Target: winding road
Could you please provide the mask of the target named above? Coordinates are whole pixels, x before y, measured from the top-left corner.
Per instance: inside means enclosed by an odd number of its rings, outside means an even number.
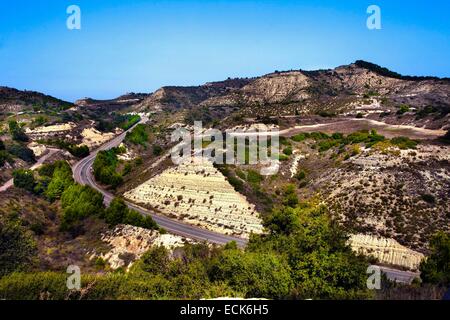
[[[129,202],[127,202],[128,207],[139,212],[144,215],[150,215],[158,225],[166,230],[170,233],[200,241],[205,241],[217,244],[225,244],[231,241],[236,241],[240,247],[245,247],[247,243],[246,239],[225,235],[207,230],[198,228],[155,213]],[[114,197],[114,195],[103,189],[96,183],[92,173],[92,166],[95,160],[97,153],[102,150],[107,150],[119,146],[125,137],[127,132],[125,132],[106,143],[73,166],[74,179],[81,184],[90,186],[103,194],[105,203],[109,204]],[[135,127],[131,127],[130,131]]]
[[[126,202],[129,208],[137,211],[144,215],[151,216],[158,225],[166,230],[170,233],[184,237],[216,244],[225,244],[234,240],[240,247],[245,247],[249,243],[247,239],[230,236],[203,229],[157,214],[130,202]],[[74,179],[81,184],[90,186],[103,194],[105,203],[108,205],[114,197],[114,195],[103,189],[95,181],[92,171],[92,166],[95,160],[97,153],[102,150],[108,150],[119,145],[124,140],[126,133],[134,128],[138,124],[103,145],[73,166]],[[404,271],[380,266],[381,271],[391,280],[404,283],[410,283],[421,274],[417,273]],[[145,120],[140,121],[145,123]]]

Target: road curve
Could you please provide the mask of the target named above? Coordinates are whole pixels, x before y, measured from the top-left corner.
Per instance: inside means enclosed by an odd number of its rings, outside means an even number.
[[[158,225],[166,230],[170,233],[200,241],[204,241],[217,244],[225,244],[231,241],[236,241],[239,247],[245,247],[249,243],[247,239],[240,238],[221,234],[186,224],[152,212],[146,209],[126,201],[128,207],[139,212],[144,215],[148,215],[152,217]],[[95,182],[92,173],[92,166],[98,152],[102,150],[107,150],[117,146],[122,142],[125,137],[127,132],[125,132],[106,143],[96,150],[90,153],[90,155],[77,163],[73,167],[74,179],[81,184],[90,186],[103,194],[104,198],[105,204],[109,204],[114,197],[114,195],[103,189]],[[384,267],[380,267],[381,270],[390,280],[405,283],[411,283],[413,279],[419,277],[421,274]],[[128,130],[132,130],[133,127]]]
[[[236,241],[240,247],[245,247],[248,241],[246,239],[225,235],[207,230],[183,223],[155,213],[129,202],[127,202],[128,207],[139,212],[144,215],[150,215],[158,225],[166,230],[170,233],[200,241],[205,241],[217,244],[225,244],[231,241]],[[73,167],[74,178],[79,184],[88,185],[102,193],[106,204],[109,204],[114,197],[114,195],[100,187],[95,181],[92,174],[92,166],[98,152],[102,150],[107,150],[117,146],[122,142],[126,135],[126,131],[115,138],[106,143],[96,150],[90,153],[90,155],[77,163]],[[135,127],[131,127],[130,131]]]

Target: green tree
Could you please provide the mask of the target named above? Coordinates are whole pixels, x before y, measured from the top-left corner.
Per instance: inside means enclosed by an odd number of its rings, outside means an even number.
[[[94,175],[96,180],[104,184],[109,185],[114,188],[120,185],[123,181],[122,177],[119,173],[115,172],[119,161],[115,149],[112,150],[104,151],[100,151],[97,155],[95,160],[93,166]]]
[[[63,193],[66,189],[74,184],[73,174],[70,165],[65,161],[55,162],[53,165],[46,166],[41,168],[39,172],[45,175],[51,176],[51,180],[45,192],[46,197],[51,201],[55,201],[55,200],[60,198]]]
[[[13,144],[8,146],[7,150],[10,154],[19,158],[29,163],[34,163],[35,161],[35,156],[32,150],[25,146],[20,144]]]
[[[33,193],[35,185],[35,181],[34,174],[32,170],[18,169],[13,172],[13,176],[14,186],[18,188],[24,189]]]
[[[137,145],[147,146],[146,145],[149,139],[149,136],[147,132],[146,127],[144,124],[139,124],[130,132],[128,132],[124,141]]]
[[[233,288],[237,290],[244,290],[247,298],[253,297],[284,298],[288,296],[293,285],[288,265],[281,260],[281,257],[274,253],[246,253],[235,249],[223,251],[221,255],[212,261],[212,266],[210,272],[211,280],[216,281],[223,281],[229,284]]]
[[[22,127],[15,121],[11,120],[8,124],[9,125],[9,129],[12,139],[17,141],[26,142],[29,140]]]
[[[105,220],[108,224],[113,225],[117,225],[123,223],[124,220],[129,210],[123,199],[121,198],[116,197],[112,201],[110,205],[105,211]]]
[[[68,230],[79,221],[91,216],[98,215],[102,215],[104,207],[103,202],[103,195],[97,191],[88,186],[82,186],[77,184],[73,184],[64,191],[61,197],[61,203],[63,210],[63,215],[61,225],[62,230]]]
[[[430,245],[431,253],[427,259],[422,262],[420,266],[421,276],[422,280],[427,283],[440,284],[446,286],[450,285],[450,233],[439,232],[431,238]]]
[[[144,216],[138,212],[133,210],[129,209],[125,202],[122,198],[116,197],[112,201],[109,207],[105,211],[104,217],[106,222],[111,225],[124,224],[135,226],[152,230],[158,230],[159,228],[155,221],[153,220],[151,216]]]
[[[32,261],[36,251],[36,246],[32,237],[20,224],[19,222],[9,221],[4,221],[0,220],[0,278],[6,274],[16,271],[25,269]]]

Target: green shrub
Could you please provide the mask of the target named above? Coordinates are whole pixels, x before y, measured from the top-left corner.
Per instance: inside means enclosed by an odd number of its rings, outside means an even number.
[[[144,124],[138,124],[132,131],[127,133],[125,140],[125,141],[133,144],[138,145],[146,146],[147,142],[148,142],[149,136],[147,132],[146,127]]]
[[[107,151],[100,151],[97,155],[93,165],[93,169],[94,175],[96,180],[104,184],[109,185],[114,188],[120,185],[123,181],[122,177],[119,173],[115,172],[119,161],[115,150],[109,150]]]
[[[153,154],[154,156],[158,156],[162,155],[163,151],[163,148],[162,147],[158,145],[154,145],[153,148]]]
[[[78,145],[73,145],[69,147],[68,150],[72,155],[76,157],[81,158],[87,157],[90,153],[89,147],[85,145],[77,146]]]
[[[399,148],[403,150],[410,149],[414,149],[417,147],[418,143],[417,141],[409,139],[408,137],[396,137],[391,139],[391,143],[395,145]]]
[[[21,225],[19,221],[4,221],[0,219],[0,278],[5,275],[15,271],[22,270],[30,266],[36,253],[36,246],[32,237]]]
[[[293,154],[293,150],[292,147],[288,147],[283,149],[283,153],[287,156],[289,156]]]
[[[47,188],[44,193],[49,200],[50,201],[54,201],[60,198],[65,190],[74,184],[73,174],[70,165],[65,161],[57,161],[51,165],[47,165],[42,167],[39,172],[52,178]]]
[[[291,139],[296,142],[301,142],[305,140],[310,137],[309,133],[299,133],[301,134],[294,135]]]
[[[397,112],[398,115],[401,115],[405,113],[410,111],[410,107],[408,105],[404,104],[403,104],[401,106],[400,104],[399,110]]]
[[[430,246],[431,254],[420,264],[421,278],[425,283],[440,284],[440,285],[449,286],[450,284],[450,234],[448,233],[440,232],[434,235],[430,241]]]
[[[17,157],[29,163],[33,163],[37,160],[35,160],[35,156],[32,150],[27,147],[20,144],[12,144],[7,147],[7,151],[12,155]]]
[[[18,188],[24,189],[33,193],[35,185],[35,180],[34,175],[32,170],[18,169],[13,172],[13,176],[14,186]]]
[[[9,121],[9,129],[12,139],[17,141],[24,142],[28,142],[29,140],[22,127],[15,121]]]
[[[103,204],[103,195],[97,191],[88,186],[83,186],[75,184],[68,187],[63,193],[61,197],[61,203],[63,210],[63,215],[61,225],[61,229],[68,230],[77,222],[91,216],[98,215],[102,215],[104,207]]]

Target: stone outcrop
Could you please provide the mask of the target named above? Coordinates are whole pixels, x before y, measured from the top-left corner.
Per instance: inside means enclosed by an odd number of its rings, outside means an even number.
[[[195,160],[169,169],[134,189],[124,194],[126,198],[137,203],[150,205],[166,215],[173,216],[188,223],[226,234],[232,234],[244,237],[248,237],[252,233],[261,233],[263,229],[259,215],[254,206],[248,202],[244,196],[235,191],[222,174],[209,162],[201,162],[201,160]]]
[[[357,234],[350,237],[349,243],[354,251],[377,258],[380,263],[404,267],[413,270],[418,270],[420,262],[424,259],[424,255],[420,253],[407,248],[399,244],[396,240],[368,235]]]
[[[163,246],[170,250],[174,249],[181,246],[186,242],[191,242],[193,241],[169,234],[160,234],[158,231],[145,229],[128,225],[120,225],[102,235],[102,241],[106,242],[111,248],[111,250],[105,254],[94,255],[90,258],[96,258],[100,257],[109,263],[112,269],[117,269],[123,267],[128,268],[138,259],[153,246]]]

